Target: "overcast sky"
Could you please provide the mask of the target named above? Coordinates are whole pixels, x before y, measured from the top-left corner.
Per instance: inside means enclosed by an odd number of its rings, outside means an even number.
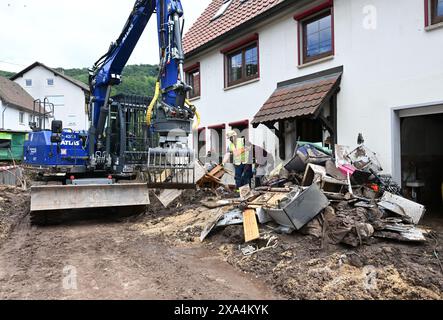
[[[16,72],[38,60],[51,67],[77,68],[86,67],[91,67],[96,60],[107,51],[111,42],[117,39],[133,7],[135,0],[0,0],[0,70]],[[144,63],[155,64],[159,61],[155,16],[153,16],[139,42],[128,64],[140,64]],[[185,30],[187,30],[203,11],[211,0],[182,0],[186,19]]]

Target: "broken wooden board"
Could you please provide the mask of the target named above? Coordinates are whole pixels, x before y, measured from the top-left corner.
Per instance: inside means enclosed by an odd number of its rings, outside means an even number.
[[[165,208],[167,207],[185,191],[186,190],[178,189],[165,189],[160,192],[160,195],[157,196],[158,199],[162,204]],[[194,164],[195,176],[195,181],[198,181],[205,175],[206,171],[202,165],[197,161],[196,160]]]
[[[268,192],[267,192],[254,199],[251,203],[251,204],[255,204],[259,205],[262,204],[262,205],[267,203],[274,195],[274,193]]]
[[[268,192],[259,196],[255,199],[249,202],[248,208],[253,208],[262,207],[271,208],[277,208],[280,200],[281,200],[287,196],[287,194],[285,193],[274,193]]]
[[[274,207],[278,207],[279,203],[282,199],[286,198],[287,194],[280,193],[276,193],[266,202],[267,206]]]
[[[231,205],[232,205],[232,202],[228,200],[219,200],[217,201],[201,201],[200,203],[204,206],[210,209],[212,209],[226,206]]]
[[[208,173],[209,175],[219,179],[225,174],[224,169],[221,165],[218,165],[214,168]]]
[[[157,197],[158,199],[162,204],[166,209],[175,199],[177,199],[184,191],[185,190],[174,189],[165,189],[164,191],[163,189]]]
[[[203,241],[209,234],[212,230],[223,217],[224,215],[224,211],[221,209],[217,209],[219,210],[216,210],[213,216],[211,216],[208,222],[201,233],[200,237],[200,241],[203,242]]]
[[[244,230],[245,242],[249,242],[257,239],[260,238],[258,225],[256,217],[255,210],[245,210],[243,213],[243,222]]]

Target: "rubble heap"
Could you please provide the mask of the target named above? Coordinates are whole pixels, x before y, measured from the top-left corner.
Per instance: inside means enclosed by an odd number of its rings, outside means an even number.
[[[425,207],[401,196],[401,189],[389,176],[381,175],[382,169],[375,153],[362,144],[352,150],[347,147],[336,145],[334,154],[329,150],[312,143],[298,143],[292,159],[276,167],[262,182],[262,186],[252,189],[248,186],[240,187],[240,198],[225,199],[202,204],[210,208],[221,207],[217,215],[211,218],[200,236],[202,242],[214,228],[243,223],[246,242],[260,241],[261,245],[246,245],[243,254],[249,254],[275,245],[275,238],[266,234],[260,234],[257,222],[270,228],[276,233],[290,234],[296,232],[312,235],[328,243],[336,244],[340,243],[354,247],[369,243],[374,238],[385,238],[410,242],[424,242],[426,233],[430,231],[417,226],[425,212]],[[229,185],[220,181],[229,181],[222,173],[232,175],[231,170],[217,166],[210,170],[200,182],[201,187],[204,183],[210,183],[213,189],[216,185],[228,190]],[[253,211],[257,219],[249,219]]]

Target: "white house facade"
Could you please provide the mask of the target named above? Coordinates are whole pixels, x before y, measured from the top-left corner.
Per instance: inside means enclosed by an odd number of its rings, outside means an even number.
[[[89,95],[89,88],[84,84],[53,69],[48,67],[41,63],[37,62],[10,78],[21,86],[32,96],[36,99],[43,101],[46,99],[55,106],[53,115],[55,120],[62,120],[65,128],[69,128],[73,130],[88,130],[88,125],[86,109],[86,105]]]
[[[265,146],[267,150],[290,159],[296,140],[301,137],[319,137],[318,142],[356,146],[358,133],[362,134],[368,147],[377,153],[385,173],[392,174],[398,182],[405,182],[407,173],[425,171],[426,161],[436,168],[436,162],[443,160],[443,87],[443,0],[408,0],[396,1],[374,0],[321,0],[317,1],[295,0],[228,1],[214,0],[185,36],[187,78],[191,85],[197,83],[198,92],[189,96],[201,112],[200,147],[212,150],[214,130],[229,129],[240,124],[249,128],[249,138],[264,137],[251,128],[278,128],[285,144]],[[216,12],[229,3],[222,15],[217,16]],[[409,168],[407,164],[414,162],[421,168]],[[421,139],[427,139],[429,146],[420,145]],[[320,129],[320,134],[309,134]],[[278,99],[284,93],[287,99]],[[278,148],[286,148],[285,152],[280,152]],[[440,167],[438,175],[443,175]]]

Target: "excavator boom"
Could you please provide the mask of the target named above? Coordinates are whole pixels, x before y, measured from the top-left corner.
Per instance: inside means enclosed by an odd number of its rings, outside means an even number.
[[[61,121],[52,120],[51,131],[46,131],[36,127],[25,143],[25,163],[33,167],[46,168],[45,177],[55,177],[61,185],[50,185],[36,186],[31,189],[31,210],[33,215],[51,212],[55,210],[136,206],[145,206],[149,204],[148,187],[157,188],[195,188],[193,151],[188,148],[188,138],[192,130],[192,122],[197,113],[195,109],[186,98],[188,91],[192,89],[185,83],[184,68],[184,55],[182,42],[183,26],[183,9],[180,0],[137,0],[120,35],[105,54],[99,58],[90,71],[89,82],[91,95],[88,109],[89,123],[88,131],[76,132],[63,128]],[[111,96],[112,87],[121,83],[123,70],[148,23],[154,12],[157,18],[159,53],[159,70],[154,97]],[[147,177],[147,182],[135,184],[124,180],[137,176]]]

